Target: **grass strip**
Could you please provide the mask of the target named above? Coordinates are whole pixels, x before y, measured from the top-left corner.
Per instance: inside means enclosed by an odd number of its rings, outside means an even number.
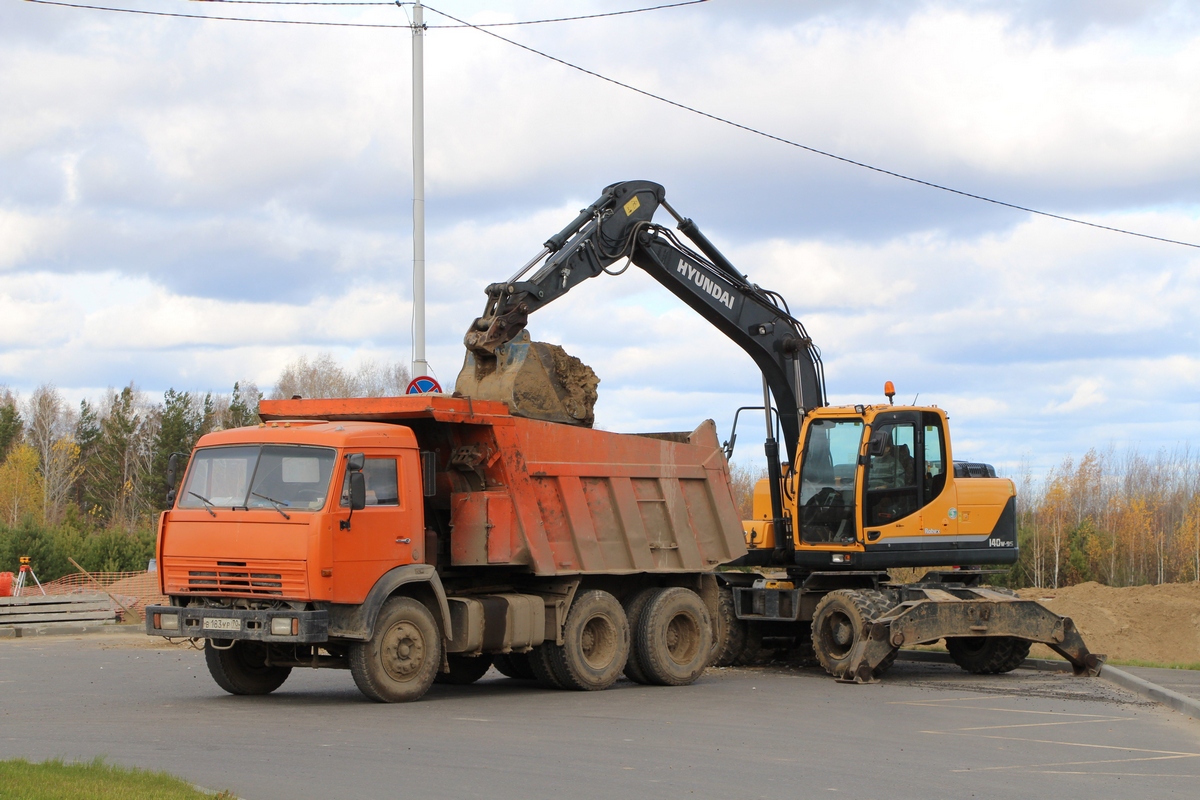
[[[215,800],[234,800],[234,796],[226,791],[215,795],[199,790],[189,783],[167,773],[125,768],[105,763],[102,757],[89,762],[66,763],[58,758],[35,764],[23,759],[0,760],[0,797],[4,800],[74,800],[79,797],[94,800]]]

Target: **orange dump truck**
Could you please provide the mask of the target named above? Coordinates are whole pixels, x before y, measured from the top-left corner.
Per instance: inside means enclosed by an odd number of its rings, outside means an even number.
[[[160,519],[157,551],[161,589],[171,602],[147,609],[147,634],[206,639],[206,662],[217,684],[233,694],[263,694],[278,688],[295,667],[348,668],[362,693],[383,703],[418,699],[434,681],[469,684],[494,664],[502,673],[559,688],[603,690],[624,673],[643,684],[680,685],[695,680],[710,660],[720,604],[713,569],[746,553],[726,463],[711,421],[689,434],[619,434],[511,416],[504,404],[430,394],[398,398],[263,401],[261,425],[207,434],[197,443],[172,506]]]

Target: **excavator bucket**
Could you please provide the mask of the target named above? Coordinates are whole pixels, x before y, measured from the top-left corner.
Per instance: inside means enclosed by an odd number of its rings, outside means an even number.
[[[498,401],[507,404],[512,414],[528,418],[591,427],[594,421],[594,409],[599,379],[591,368],[556,345],[532,341],[528,331],[522,331],[515,339],[496,348],[495,357],[468,351],[455,385],[455,394],[477,399]]]

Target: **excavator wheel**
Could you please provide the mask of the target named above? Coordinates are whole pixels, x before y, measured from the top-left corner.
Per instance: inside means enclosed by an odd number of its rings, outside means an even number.
[[[1012,637],[952,637],[946,639],[946,645],[951,657],[957,665],[969,672],[976,674],[999,674],[1009,672],[1019,667],[1028,656],[1031,644],[1028,640]]]
[[[849,667],[852,651],[861,638],[867,634],[868,623],[885,613],[892,605],[886,594],[871,590],[836,590],[825,595],[816,607],[812,623],[811,638],[816,657],[824,669],[835,677],[842,677]],[[873,671],[873,675],[879,676],[894,663],[897,654],[894,650]]]
[[[716,667],[727,667],[733,665],[741,655],[746,646],[747,636],[747,624],[736,618],[732,590],[729,586],[721,586],[718,593],[717,613],[713,621],[714,635],[714,646],[710,664]]]

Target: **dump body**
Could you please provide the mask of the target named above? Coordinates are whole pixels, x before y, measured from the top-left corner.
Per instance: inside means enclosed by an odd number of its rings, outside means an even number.
[[[509,567],[541,576],[705,571],[744,554],[745,546],[725,462],[712,422],[706,422],[690,435],[645,436],[613,433],[510,416],[502,404],[429,395],[398,398],[264,401],[259,412],[268,425],[282,420],[369,421],[410,428],[422,453],[433,453],[436,481],[429,505],[448,514],[449,534],[432,563],[454,567]]]

